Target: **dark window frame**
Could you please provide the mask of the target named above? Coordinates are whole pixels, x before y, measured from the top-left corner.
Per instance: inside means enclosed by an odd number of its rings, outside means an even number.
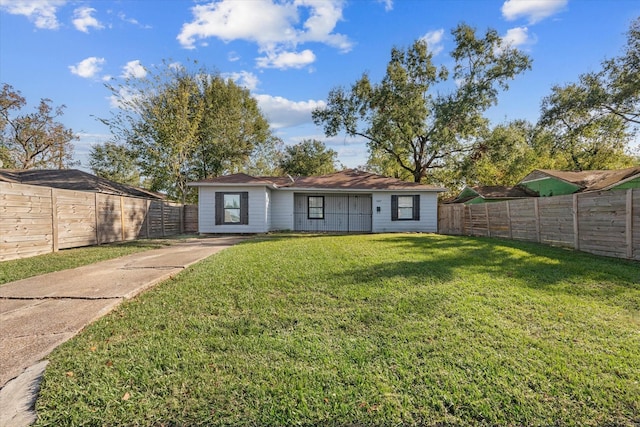
[[[325,197],[323,196],[322,196],[311,195],[307,196],[307,219],[312,220],[324,220],[325,218]],[[315,210],[314,211],[319,208],[316,206],[312,207],[311,205],[311,201],[312,197],[314,199],[321,199],[322,201],[321,212],[321,216],[312,216],[311,212],[313,208]]]
[[[420,195],[402,194],[398,195],[391,195],[391,221],[420,221]],[[411,217],[401,218],[400,215],[400,208],[406,209],[406,207],[399,207],[399,197],[412,197],[412,213]]]
[[[248,192],[244,191],[245,192],[215,192],[215,225],[248,225]],[[225,196],[239,196],[240,201],[239,208],[226,208],[224,204]],[[225,216],[227,209],[232,209],[234,210],[239,209],[239,214],[240,220],[236,222],[232,221],[225,221],[226,215]]]

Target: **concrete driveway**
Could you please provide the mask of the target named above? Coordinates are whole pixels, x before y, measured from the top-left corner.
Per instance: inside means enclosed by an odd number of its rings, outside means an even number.
[[[31,411],[41,376],[47,363],[42,361],[52,350],[75,335],[87,325],[112,310],[124,300],[131,298],[146,289],[177,274],[185,268],[246,238],[237,236],[188,239],[167,247],[138,253],[73,269],[38,276],[1,285],[0,292],[0,426],[15,426],[28,425],[35,420],[35,414]]]

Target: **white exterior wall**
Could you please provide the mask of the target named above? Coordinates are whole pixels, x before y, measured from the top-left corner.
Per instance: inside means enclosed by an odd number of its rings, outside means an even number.
[[[268,187],[241,187],[243,186],[205,187],[199,187],[199,233],[263,233],[269,231],[270,224],[269,223],[270,197]],[[248,191],[248,224],[242,225],[215,225],[215,192],[243,192]]]
[[[294,195],[293,191],[279,190],[271,191],[272,198],[271,205],[271,226],[270,230],[294,230]]]
[[[436,192],[405,192],[383,191],[372,192],[373,199],[372,204],[373,215],[372,222],[372,233],[393,232],[437,232],[437,209],[438,197]],[[420,221],[414,221],[404,220],[396,221],[391,221],[391,195],[413,195],[420,194]],[[377,211],[377,207],[380,207],[380,212]]]

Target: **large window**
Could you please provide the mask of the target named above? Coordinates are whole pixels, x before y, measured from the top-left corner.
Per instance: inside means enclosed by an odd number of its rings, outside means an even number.
[[[324,196],[308,196],[308,219],[324,219]]]
[[[223,192],[216,192],[215,200],[216,206],[216,225],[222,225],[227,224],[231,225],[238,224],[248,224],[248,192],[229,193]]]
[[[223,198],[224,218],[224,223],[240,223],[240,194],[224,194]]]
[[[393,195],[391,201],[392,207],[391,218],[393,221],[408,220],[412,220],[416,221],[420,219],[420,195]]]

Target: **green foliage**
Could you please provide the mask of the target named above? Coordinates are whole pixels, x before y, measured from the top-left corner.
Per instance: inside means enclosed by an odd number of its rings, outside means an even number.
[[[137,166],[135,154],[128,147],[110,142],[98,145],[92,145],[89,155],[89,164],[93,173],[96,175],[112,181],[134,186],[140,186],[141,182],[140,174]]]
[[[316,140],[309,140],[307,139],[297,144],[285,147],[283,156],[280,162],[280,168],[283,173],[295,176],[306,176],[330,174],[336,171],[337,156],[337,152],[327,148],[323,142]]]
[[[577,84],[570,84],[563,87],[559,86],[553,86],[552,93],[543,100],[540,126],[552,133],[554,137],[554,141],[551,147],[551,155],[563,160],[568,170],[615,169],[629,166],[633,164],[633,158],[625,152],[632,137],[624,120],[620,117],[602,110],[596,111],[586,105],[586,99],[589,95],[589,90]]]
[[[603,61],[601,71],[583,74],[579,76],[578,82],[552,88],[552,92],[542,101],[542,113],[539,125],[554,133],[555,139],[552,149],[552,154],[563,159],[566,164],[566,169],[578,170],[623,168],[638,162],[628,151],[630,142],[634,140],[640,119],[640,17],[633,21],[627,34],[627,45],[622,56]]]
[[[305,237],[268,236],[232,247],[198,264],[115,310],[52,353],[36,406],[39,425],[175,425],[242,426],[323,425],[335,426],[396,425],[632,426],[640,423],[640,348],[638,344],[640,297],[637,263],[527,243],[434,235],[389,234],[381,235]]]
[[[0,124],[1,128],[0,157],[3,167],[23,169],[64,169],[72,166],[73,146],[72,141],[77,139],[72,130],[55,120],[63,115],[64,106],[52,107],[50,99],[42,98],[34,113],[14,115],[27,105],[26,99],[10,85],[5,83],[0,94]]]
[[[182,202],[193,201],[196,192],[187,186],[187,182],[239,171],[249,160],[251,155],[263,145],[274,144],[269,125],[247,90],[203,68],[193,71],[181,66],[164,63],[162,67],[154,68],[145,79],[130,78],[118,86],[108,86],[120,106],[120,111],[109,119],[102,119],[110,128],[116,140],[124,143],[135,153],[137,162],[144,176],[149,179],[151,190],[166,192],[169,196]]]
[[[550,143],[552,139],[550,134],[523,120],[517,120],[512,122],[495,126],[492,130],[479,138],[470,154],[464,158],[457,169],[457,184],[454,188],[466,185],[473,186],[477,185],[488,186],[513,186],[534,169],[548,169],[563,168],[563,164],[559,163],[557,157],[551,155]]]
[[[385,76],[379,84],[373,84],[366,73],[348,90],[336,87],[330,91],[326,107],[313,111],[314,123],[324,126],[326,136],[334,136],[340,131],[366,139],[369,143],[370,155],[390,158],[410,174],[416,183],[423,180],[434,181],[430,175],[434,169],[447,167],[460,155],[470,150],[474,139],[483,133],[488,121],[482,116],[484,110],[497,103],[498,91],[508,89],[508,82],[518,74],[530,68],[530,59],[523,53],[509,46],[505,46],[495,30],[488,30],[482,38],[477,38],[475,29],[461,23],[452,33],[457,46],[451,54],[454,64],[451,70],[445,67],[437,68],[433,63],[433,57],[425,41],[419,40],[406,50],[393,48]],[[448,82],[453,89],[447,93],[441,92]],[[386,160],[369,162],[385,164]]]

